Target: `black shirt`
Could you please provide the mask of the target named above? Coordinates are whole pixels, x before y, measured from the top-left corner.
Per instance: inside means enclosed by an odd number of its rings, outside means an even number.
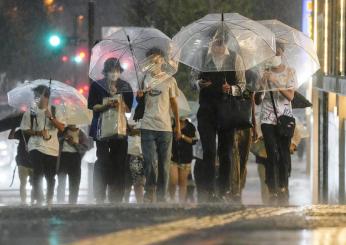
[[[173,161],[179,164],[184,164],[191,163],[191,162],[193,158],[193,145],[197,142],[193,142],[191,145],[182,139],[178,140],[180,141],[174,140],[173,139],[172,150],[172,161]],[[185,127],[181,129],[181,133],[188,137],[195,138],[196,136],[196,129],[194,125],[187,120],[185,122]]]
[[[23,166],[25,167],[32,168],[32,165],[29,160],[29,154],[26,148],[26,146],[29,140],[29,138],[31,137],[26,134],[22,133],[22,132],[20,129],[16,131],[14,135],[14,139],[20,140],[17,148],[17,152],[16,159],[17,165]]]
[[[88,107],[91,111],[95,105],[100,104],[102,105],[103,101],[103,99],[110,96],[106,79],[102,79],[91,84],[88,99]],[[131,87],[129,83],[120,79],[118,79],[116,83],[117,92],[118,91],[122,94],[125,103],[130,110],[132,108],[133,98],[133,92]],[[97,133],[97,125],[101,112],[94,112],[93,110],[93,118],[91,124],[89,135],[95,139],[96,139]]]

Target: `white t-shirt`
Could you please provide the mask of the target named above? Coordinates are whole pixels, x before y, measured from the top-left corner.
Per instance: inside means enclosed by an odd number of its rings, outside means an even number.
[[[172,132],[172,125],[170,111],[171,111],[170,98],[176,98],[179,94],[179,90],[175,78],[169,77],[165,80],[159,83],[153,82],[153,78],[149,76],[145,79],[145,84],[155,84],[155,86],[151,86],[152,90],[146,94],[145,101],[145,111],[142,119],[141,120],[141,129],[144,129],[158,131],[165,131]]]
[[[37,120],[33,119],[32,128],[35,131],[43,131],[45,122],[47,123],[45,129],[47,129],[51,138],[48,140],[44,140],[42,136],[31,136],[28,143],[28,148],[29,152],[33,150],[37,150],[44,154],[54,156],[59,156],[59,143],[57,135],[58,131],[53,125],[48,118],[45,120],[45,111],[38,108],[36,111],[36,116]],[[31,122],[30,109],[24,113],[22,120],[20,128],[23,130],[29,130],[31,127]],[[55,118],[62,123],[66,123],[62,115],[62,112],[56,108]]]
[[[277,125],[277,120],[274,112],[273,105],[271,99],[270,92],[265,92],[265,94],[262,103],[261,114],[260,118],[261,120],[261,124],[270,124]],[[293,117],[292,108],[291,102],[284,96],[279,92],[273,92],[273,96],[275,104],[278,117],[284,115]],[[272,73],[278,81],[281,88],[295,88],[297,83],[295,74],[292,69],[286,67],[285,70],[279,73],[272,72]]]

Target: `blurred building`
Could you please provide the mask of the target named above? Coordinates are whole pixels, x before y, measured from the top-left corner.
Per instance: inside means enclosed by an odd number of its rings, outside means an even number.
[[[345,70],[346,66],[345,57],[345,24],[346,0],[314,0],[312,1],[306,1],[305,7],[311,11],[311,15],[308,22],[309,33],[313,38],[320,59],[321,69],[312,82],[311,90],[313,106],[313,112],[310,117],[311,121],[311,168],[312,187],[313,199],[315,203],[319,202],[326,203],[345,203],[345,151],[346,147],[345,143],[346,133],[346,83]]]

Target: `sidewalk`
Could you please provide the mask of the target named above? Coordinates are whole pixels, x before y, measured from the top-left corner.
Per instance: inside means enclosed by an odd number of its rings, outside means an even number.
[[[292,172],[289,181],[290,201],[290,205],[309,205],[312,203],[310,183],[310,177],[306,173],[306,161],[304,157],[301,162],[296,155],[292,155]],[[262,204],[261,198],[260,187],[260,181],[259,176],[257,172],[257,164],[255,163],[255,159],[251,153],[250,154],[247,169],[248,170],[245,188],[243,191],[243,204],[248,205],[255,205]]]

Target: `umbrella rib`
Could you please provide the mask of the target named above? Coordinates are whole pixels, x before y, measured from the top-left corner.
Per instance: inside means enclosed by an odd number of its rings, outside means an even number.
[[[197,34],[198,34],[206,29],[210,26],[212,26],[210,25],[208,26],[206,26],[200,29],[194,33],[190,35],[191,36],[187,39],[185,39],[181,46],[182,46],[181,50],[185,45],[188,41],[189,41]],[[173,54],[173,58],[175,56],[177,52],[180,52],[178,51],[177,50],[175,54]]]
[[[155,39],[162,39],[166,40],[162,37],[149,37],[146,39],[144,39],[140,41],[134,43],[135,45],[144,43],[145,42]]]

